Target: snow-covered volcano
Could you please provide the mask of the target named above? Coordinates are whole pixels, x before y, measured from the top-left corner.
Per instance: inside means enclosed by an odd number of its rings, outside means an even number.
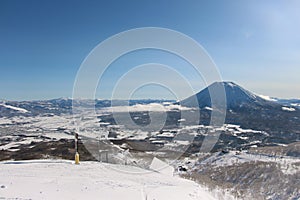
[[[233,82],[215,82],[195,95],[188,98],[182,101],[180,105],[188,106],[192,106],[192,102],[195,96],[198,101],[199,108],[212,107],[211,98],[215,98],[217,103],[222,103],[227,106],[228,109],[231,109],[243,107],[253,107],[257,106],[264,107],[275,107],[279,105],[271,101],[269,101],[245,89]],[[213,106],[218,106],[217,104]]]

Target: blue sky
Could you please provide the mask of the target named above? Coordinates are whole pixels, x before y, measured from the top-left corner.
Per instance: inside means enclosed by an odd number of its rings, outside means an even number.
[[[190,36],[202,45],[210,55],[218,67],[223,79],[235,81],[253,92],[271,96],[287,98],[300,98],[300,22],[300,1],[255,1],[240,1],[236,0],[218,1],[155,1],[151,0],[135,1],[42,1],[0,0],[0,99],[16,100],[43,99],[72,96],[73,83],[80,65],[91,50],[102,41],[115,34],[129,29],[148,26],[170,28]],[[131,64],[155,61],[159,62],[158,58],[166,61],[171,59],[170,65],[179,65],[180,61],[176,62],[168,56],[160,55],[156,52],[142,52],[127,60],[126,65],[131,66],[130,60],[135,61]],[[97,94],[98,98],[107,98],[116,78],[121,71],[115,66],[115,71],[107,74],[103,85]],[[144,92],[136,93],[136,98],[159,97],[166,98],[171,97],[170,93],[153,87],[147,87]],[[183,70],[188,78],[201,88],[203,84],[202,80],[196,81],[188,70]],[[121,58],[118,64],[122,65]]]

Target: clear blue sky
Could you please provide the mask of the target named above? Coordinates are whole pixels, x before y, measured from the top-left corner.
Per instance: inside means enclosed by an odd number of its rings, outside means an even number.
[[[255,0],[243,1],[234,0],[214,1],[165,1],[161,0],[103,1],[50,0],[46,1],[18,0],[0,0],[0,99],[16,100],[39,99],[45,99],[61,97],[71,97],[74,79],[81,63],[87,55],[98,43],[115,34],[133,28],[150,26],[170,28],[181,32],[195,39],[206,49],[217,65],[224,80],[231,80],[240,84],[253,92],[271,96],[289,98],[300,98],[300,88],[300,1]],[[159,97],[156,89],[149,87],[147,94],[154,97]],[[106,98],[105,91],[99,94],[99,98]]]

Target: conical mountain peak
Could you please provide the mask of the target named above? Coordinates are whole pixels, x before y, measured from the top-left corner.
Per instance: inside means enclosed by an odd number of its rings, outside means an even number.
[[[226,101],[226,106],[230,109],[239,108],[244,106],[249,107],[266,105],[270,106],[270,104],[275,104],[266,100],[243,88],[237,84],[231,81],[225,81],[223,82],[215,82],[210,85],[198,93],[182,101],[181,104],[187,106],[194,107],[195,103],[192,106],[192,102],[194,102],[196,97],[198,104],[200,108],[209,107],[213,107],[211,102],[212,96],[218,102],[222,102]]]

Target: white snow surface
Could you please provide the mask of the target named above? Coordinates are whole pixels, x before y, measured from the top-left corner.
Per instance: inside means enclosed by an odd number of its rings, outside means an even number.
[[[290,111],[291,112],[295,111],[295,108],[289,107],[282,107],[282,110],[286,111]]]
[[[30,144],[32,142],[40,142],[44,141],[42,139],[30,138],[24,138],[23,140],[15,142],[11,142],[7,144],[3,145],[0,146],[0,150],[7,150],[11,151],[18,150],[20,149],[17,149],[20,145],[25,144]]]
[[[25,109],[13,106],[5,104],[0,104],[0,105],[10,109],[18,111],[22,113],[26,113],[29,112]]]
[[[174,110],[192,110],[192,108],[185,107],[180,105],[167,104],[152,103],[148,104],[138,104],[130,106],[117,106],[105,108],[100,109],[103,111],[110,112],[143,112],[147,111],[158,112],[164,112]]]
[[[210,107],[206,106],[205,108],[204,106],[204,109],[209,110],[213,111],[211,110],[214,110]]]
[[[236,85],[230,82],[227,82],[227,85],[231,87],[236,87]]]
[[[291,106],[298,107],[300,107],[300,103],[292,103]]]
[[[82,162],[78,165],[74,165],[72,161],[60,160],[31,160],[29,161],[18,161],[0,162],[0,199],[67,199],[76,199],[123,200],[127,199],[134,200],[195,200],[199,200],[203,199],[207,200],[214,199],[208,191],[192,181],[170,176],[157,172],[144,170],[137,167],[106,164],[97,162]]]
[[[274,101],[275,102],[279,100],[276,99],[268,96],[262,95],[257,95],[260,97],[268,101]]]

